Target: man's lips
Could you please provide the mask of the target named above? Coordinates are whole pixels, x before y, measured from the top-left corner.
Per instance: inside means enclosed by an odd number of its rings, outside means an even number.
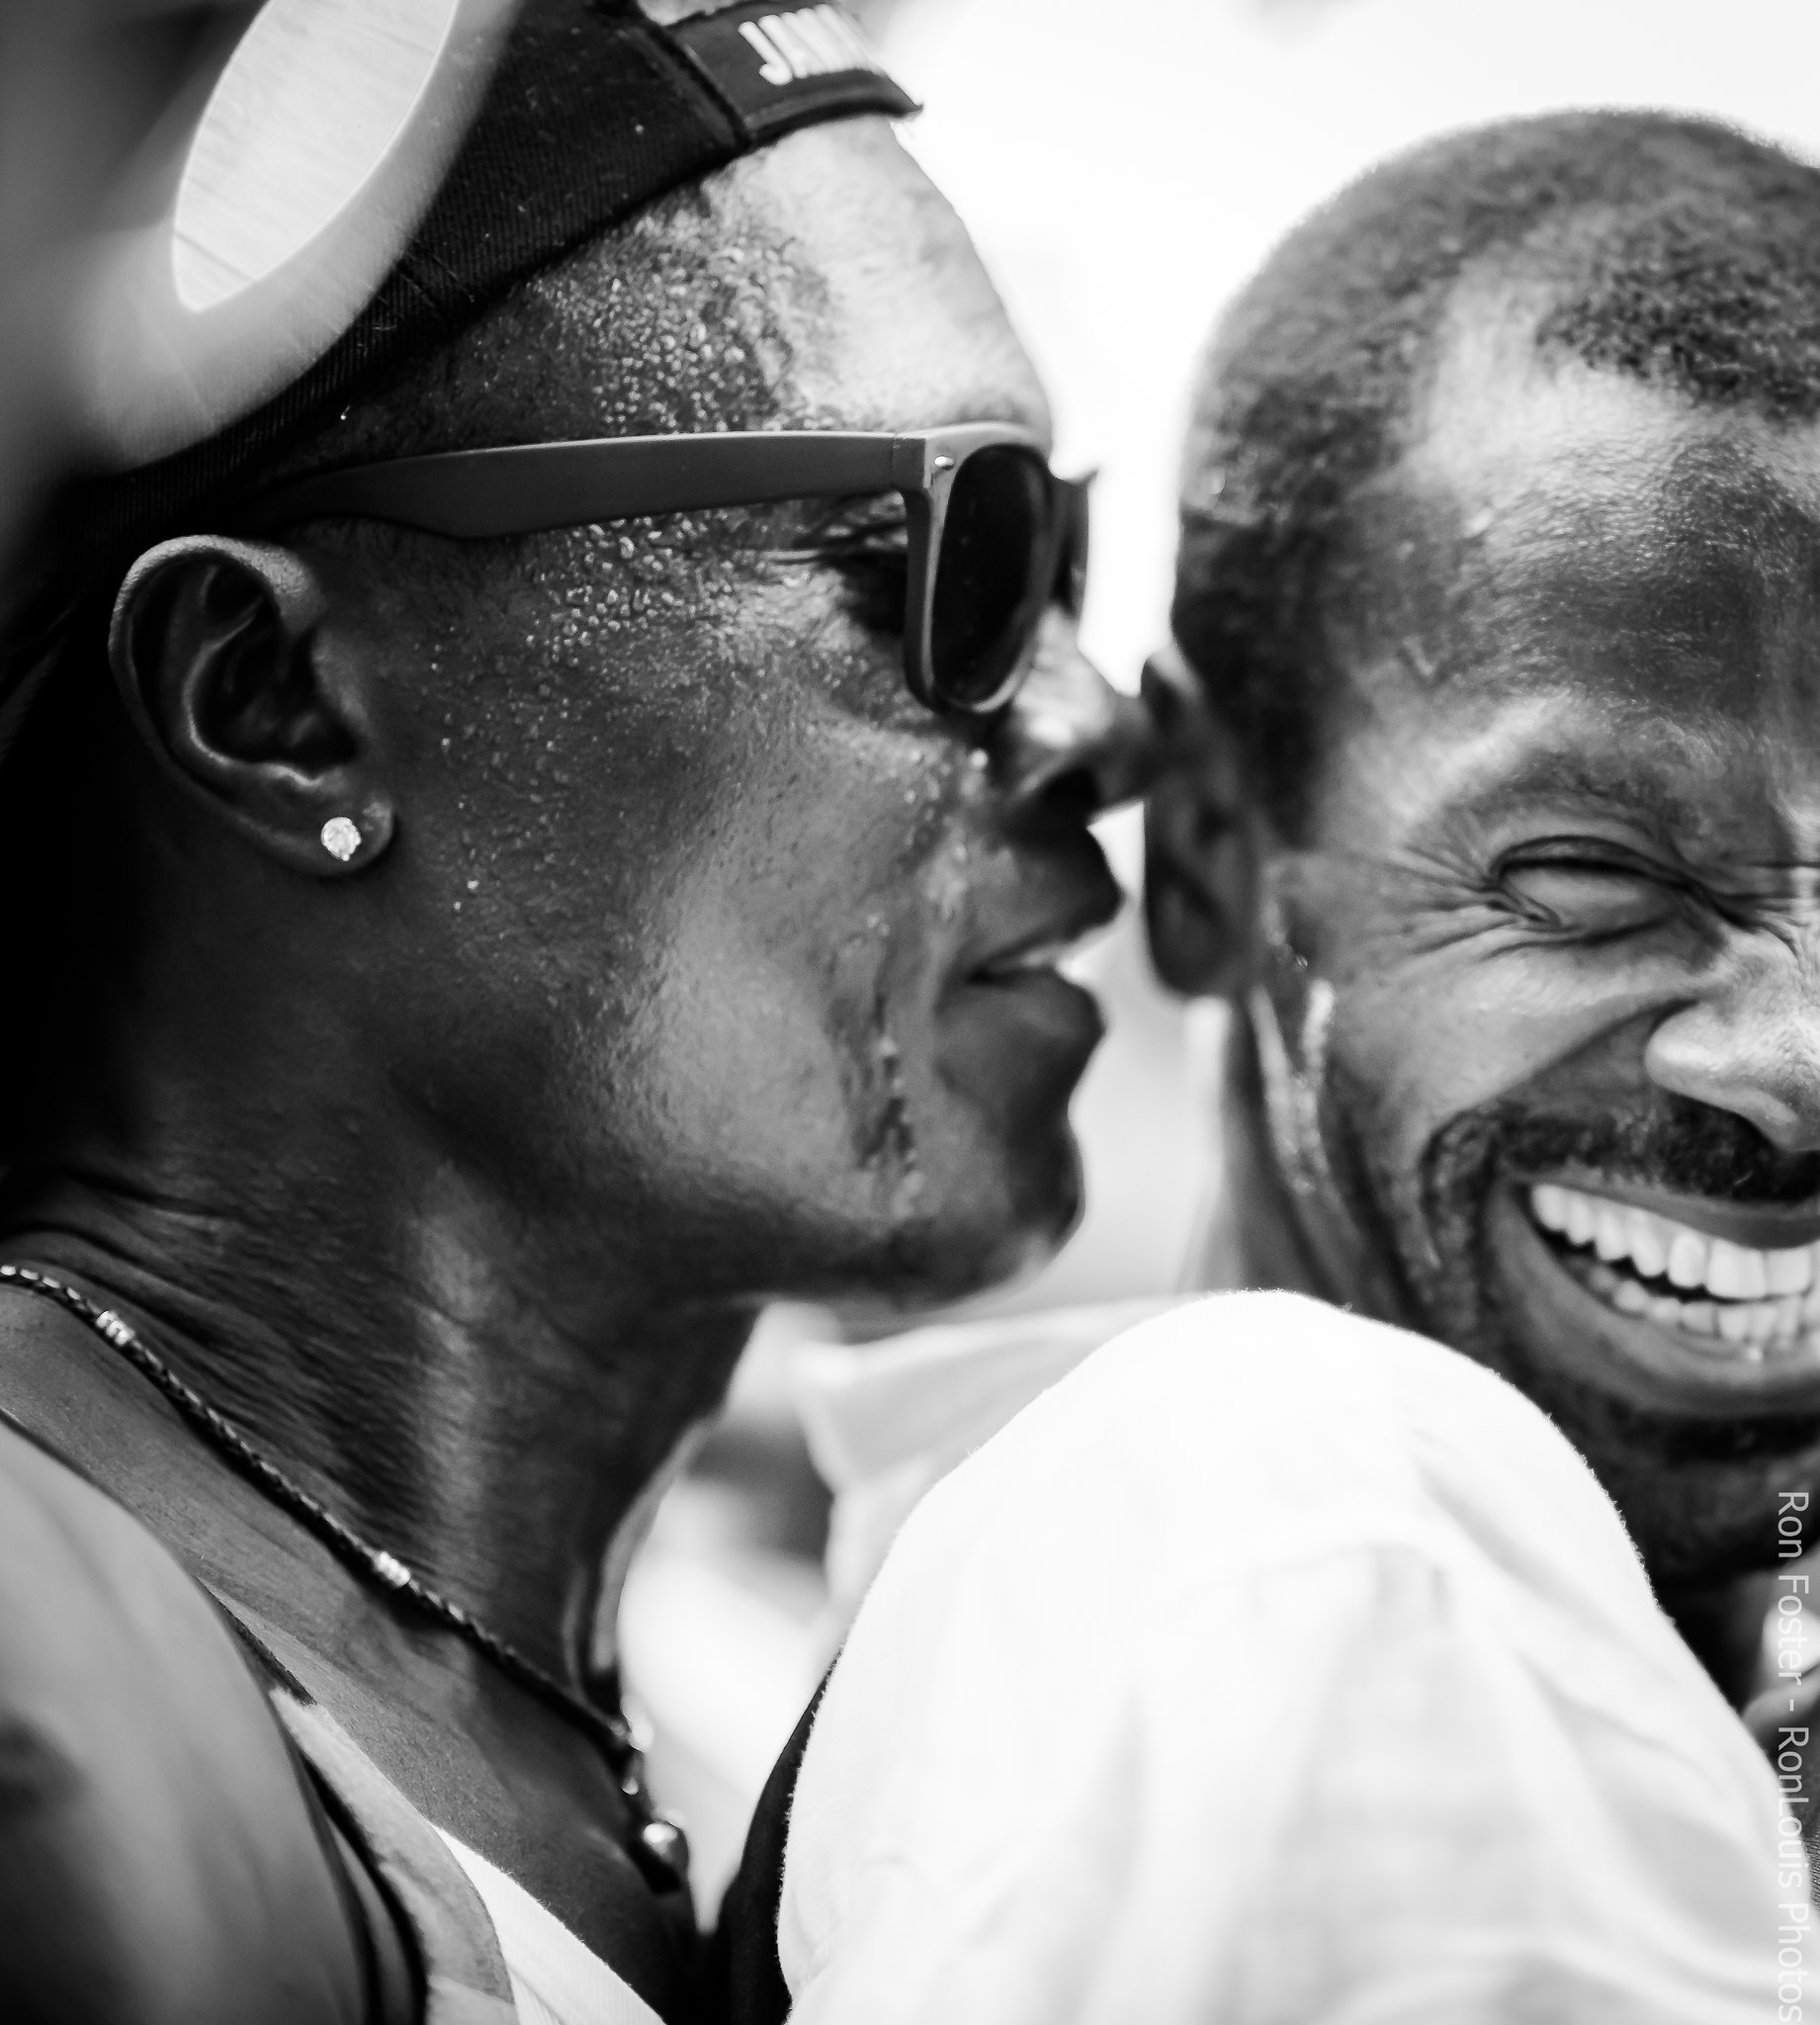
[[[1105,926],[1118,913],[1123,897],[1108,875],[1102,888],[1096,881],[1093,890],[1018,928],[964,965],[966,982],[991,985],[1014,984],[1032,975],[1052,973],[1082,942]]]
[[[1797,1205],[1747,1202],[1688,1193],[1605,1176],[1595,1172],[1566,1169],[1543,1177],[1531,1176],[1530,1181],[1559,1183],[1571,1192],[1584,1193],[1590,1200],[1647,1212],[1707,1237],[1726,1240],[1743,1247],[1774,1251],[1807,1247],[1820,1241],[1820,1200]]]
[[[1000,954],[975,967],[969,974],[969,982],[991,984],[1012,983],[1032,974],[1055,972],[1092,930],[1085,930],[1083,934],[1042,937]]]
[[[1574,1181],[1532,1182],[1517,1191],[1532,1239],[1574,1290],[1566,1304],[1591,1310],[1586,1319],[1598,1341],[1618,1351],[1652,1386],[1666,1385],[1683,1405],[1721,1395],[1758,1397],[1820,1388],[1820,1211],[1755,1208],[1671,1195],[1577,1176]],[[1654,1205],[1672,1202],[1683,1215]]]

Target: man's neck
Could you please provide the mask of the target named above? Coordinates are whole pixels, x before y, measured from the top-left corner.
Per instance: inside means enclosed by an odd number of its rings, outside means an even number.
[[[616,1299],[596,1261],[584,1273],[527,1241],[445,1168],[414,1177],[349,1177],[340,1190],[314,1170],[307,1189],[231,1188],[237,1160],[208,1170],[229,1180],[201,1204],[142,1172],[127,1187],[93,1181],[99,1162],[45,1175],[8,1204],[0,1255],[62,1272],[140,1324],[170,1365],[310,1496],[562,1680],[581,1685],[598,1622],[616,1603],[602,1588],[624,1571],[630,1528],[649,1519],[649,1488],[695,1426],[716,1409],[751,1322],[751,1310]]]

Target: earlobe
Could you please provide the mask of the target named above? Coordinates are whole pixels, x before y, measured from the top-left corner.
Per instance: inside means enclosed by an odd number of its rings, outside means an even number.
[[[271,544],[196,535],[165,542],[141,557],[127,576],[116,599],[110,637],[111,663],[130,716],[164,768],[240,832],[292,868],[328,877],[363,868],[385,851],[394,827],[391,801],[378,780],[360,697],[324,646],[325,597],[314,573],[298,555]]]
[[[1236,998],[1242,995],[1256,971],[1257,872],[1256,830],[1243,760],[1232,732],[1207,709],[1191,676],[1154,660],[1145,670],[1144,694],[1155,716],[1168,769],[1146,805],[1145,916],[1153,962],[1162,981],[1184,996]]]

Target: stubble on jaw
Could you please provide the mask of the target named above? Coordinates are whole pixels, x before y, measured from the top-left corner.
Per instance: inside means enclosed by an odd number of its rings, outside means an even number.
[[[1451,1119],[1430,1137],[1410,1174],[1392,1173],[1372,1149],[1394,1142],[1373,1128],[1373,1101],[1340,1064],[1332,1064],[1324,1097],[1324,1118],[1347,1151],[1335,1165],[1365,1196],[1356,1213],[1394,1249],[1396,1272],[1421,1330],[1502,1375],[1552,1418],[1588,1460],[1629,1524],[1653,1578],[1664,1589],[1720,1584],[1775,1561],[1774,1500],[1780,1488],[1820,1490],[1820,1414],[1690,1417],[1642,1408],[1529,1351],[1506,1300],[1493,1247],[1490,1211],[1496,1192],[1519,1175],[1567,1167],[1732,1200],[1810,1201],[1820,1184],[1820,1159],[1780,1156],[1738,1118],[1675,1098],[1633,1114],[1576,1118],[1538,1110],[1509,1097]]]
[[[1389,1157],[1401,1139],[1379,1094],[1355,1075],[1332,1040],[1338,1006],[1327,994],[1326,1017],[1316,1018],[1303,973],[1265,1024],[1285,1039],[1274,1103],[1264,1059],[1269,1137],[1298,1217],[1320,1217],[1339,1228],[1363,1269],[1358,1281],[1331,1296],[1428,1335],[1503,1376],[1551,1417],[1588,1460],[1629,1525],[1653,1579],[1664,1592],[1717,1587],[1774,1564],[1776,1496],[1788,1488],[1820,1495],[1820,1414],[1688,1417],[1641,1408],[1528,1349],[1503,1288],[1491,1231],[1495,1195],[1517,1176],[1566,1166],[1731,1200],[1805,1202],[1820,1192],[1820,1156],[1782,1156],[1737,1117],[1674,1098],[1633,1113],[1575,1118],[1507,1097],[1445,1121],[1406,1166]],[[1306,1048],[1312,1024],[1324,1044]]]

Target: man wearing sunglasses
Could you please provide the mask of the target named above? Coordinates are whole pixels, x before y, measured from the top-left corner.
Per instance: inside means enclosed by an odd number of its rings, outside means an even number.
[[[912,695],[934,713],[984,727],[1007,710],[1030,673],[1036,637],[1052,609],[1078,617],[1085,571],[1086,487],[1054,477],[1037,434],[1018,423],[967,422],[909,433],[776,430],[597,439],[454,452],[354,467],[285,486],[254,509],[261,526],[346,516],[383,520],[455,539],[495,539],[701,509],[898,494],[904,513],[903,606],[885,621],[903,640],[904,677]]]
[[[538,0],[523,10],[472,133],[414,242],[354,328],[265,409],[176,459],[71,489],[9,585],[9,748],[0,775],[10,971],[0,1365],[0,1689],[10,1767],[0,1825],[0,2011],[27,2018],[682,2017],[693,2001],[685,1845],[648,1793],[613,1688],[615,1585],[666,1473],[716,1405],[759,1304],[775,1294],[910,1302],[975,1289],[1042,1256],[1079,1208],[1067,1101],[1100,1030],[1096,1008],[1054,964],[1118,899],[1087,821],[1139,782],[1142,724],[1077,654],[1083,497],[1047,471],[1041,393],[963,233],[880,119],[907,105],[826,8],[735,7],[660,28],[630,6]]]

